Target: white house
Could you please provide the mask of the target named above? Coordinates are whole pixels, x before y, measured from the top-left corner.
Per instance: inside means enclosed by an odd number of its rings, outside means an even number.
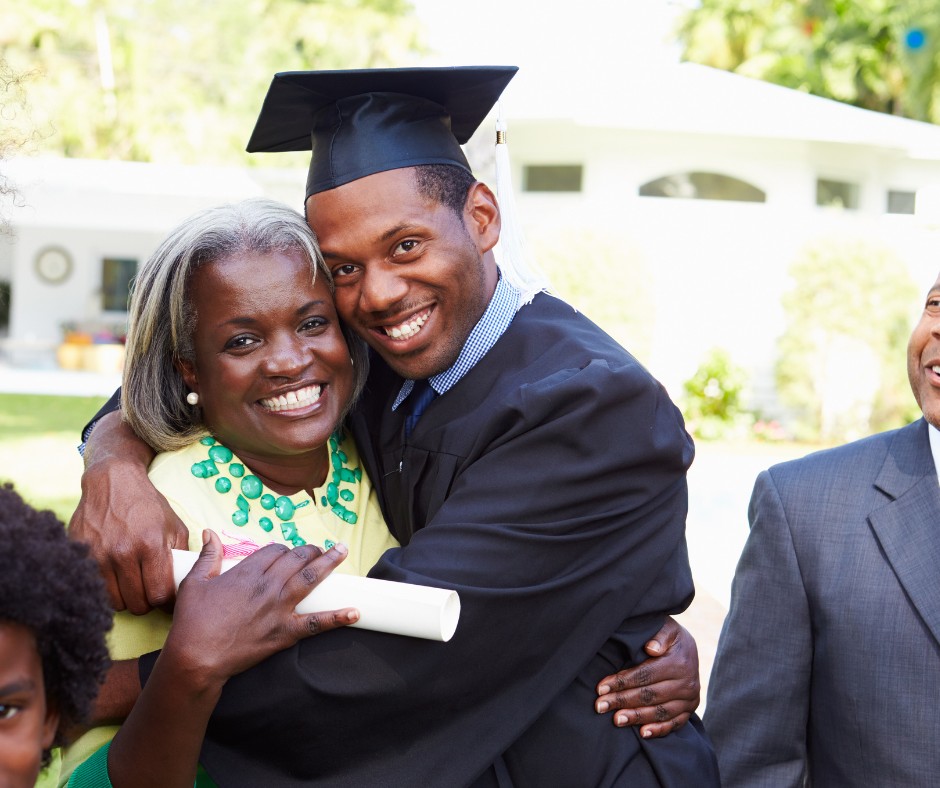
[[[9,321],[2,349],[9,360],[22,365],[47,366],[55,364],[55,353],[69,329],[99,343],[121,336],[125,326],[128,286],[139,262],[147,258],[170,228],[191,213],[219,203],[262,194],[291,201],[303,186],[298,173],[231,168],[162,166],[139,163],[61,159],[23,159],[4,162],[4,172],[17,194],[2,209],[11,226],[10,238],[0,238],[0,283],[10,283]]]
[[[775,343],[785,324],[779,296],[788,288],[787,267],[809,240],[840,234],[877,240],[897,250],[923,289],[933,281],[938,265],[930,252],[937,232],[914,219],[914,194],[940,182],[940,127],[875,113],[705,67],[683,64],[627,76],[599,73],[593,86],[562,70],[556,78],[517,76],[506,96],[517,203],[532,248],[558,276],[574,301],[592,290],[603,292],[611,308],[598,316],[675,394],[712,347],[723,347],[752,374],[754,401],[772,413]],[[266,194],[300,206],[305,173],[293,170],[188,168],[114,162],[25,160],[6,162],[6,173],[20,190],[22,206],[4,208],[14,230],[10,243],[0,242],[0,282],[10,283],[12,299],[4,353],[19,364],[52,364],[65,327],[80,326],[100,334],[119,333],[130,275],[172,225],[198,208],[255,194]],[[484,179],[490,175],[492,128],[488,123],[468,145],[468,154]]]
[[[675,394],[712,347],[723,347],[751,373],[755,403],[774,413],[773,374],[776,341],[785,326],[780,296],[789,286],[787,268],[808,241],[839,236],[870,240],[890,247],[907,263],[916,285],[925,293],[940,267],[933,249],[940,239],[935,228],[913,216],[915,194],[940,183],[940,127],[873,112],[696,64],[679,64],[646,75],[633,73],[618,87],[617,76],[597,76],[604,83],[590,88],[563,69],[540,90],[520,74],[508,107],[517,199],[530,241],[544,255],[560,254],[588,280],[596,271],[576,239],[603,237],[623,254],[623,279],[602,285],[622,306],[624,314],[639,309],[643,320],[626,325],[623,340]],[[860,383],[858,376],[841,384],[849,398]]]

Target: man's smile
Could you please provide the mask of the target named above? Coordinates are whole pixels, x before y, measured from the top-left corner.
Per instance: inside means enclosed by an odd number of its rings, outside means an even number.
[[[398,324],[378,327],[376,330],[382,332],[388,337],[394,340],[403,341],[411,338],[418,334],[427,321],[430,315],[432,310],[429,308],[411,316]]]

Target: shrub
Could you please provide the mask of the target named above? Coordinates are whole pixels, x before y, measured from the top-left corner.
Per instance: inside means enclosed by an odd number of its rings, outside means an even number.
[[[776,371],[777,389],[783,403],[790,407],[796,418],[795,431],[801,439],[848,440],[902,424],[917,413],[906,379],[905,364],[907,342],[917,290],[903,262],[890,250],[866,241],[828,239],[808,246],[789,269],[794,288],[782,298],[788,324],[779,341]]]
[[[741,404],[741,397],[746,381],[746,373],[733,363],[728,353],[724,349],[716,348],[711,350],[692,377],[683,384],[684,394],[684,415],[691,431],[699,438],[707,440],[721,438],[750,421]]]

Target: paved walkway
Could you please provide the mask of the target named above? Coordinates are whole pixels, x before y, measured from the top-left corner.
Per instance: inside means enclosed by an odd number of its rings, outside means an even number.
[[[30,369],[10,366],[0,358],[0,393],[10,393],[109,397],[120,384],[121,378],[120,374],[111,374],[53,369]]]

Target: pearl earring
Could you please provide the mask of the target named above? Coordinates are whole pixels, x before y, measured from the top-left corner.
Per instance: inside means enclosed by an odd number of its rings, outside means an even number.
[[[198,405],[199,401],[199,395],[195,392],[191,392],[186,396],[186,400],[188,404],[194,406]]]

